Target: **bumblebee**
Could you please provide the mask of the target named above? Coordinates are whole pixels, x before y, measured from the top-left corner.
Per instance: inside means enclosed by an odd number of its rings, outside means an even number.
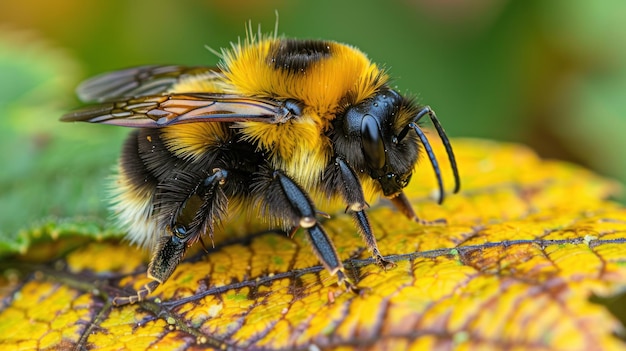
[[[355,287],[347,277],[336,251],[317,217],[321,214],[315,204],[341,200],[353,218],[357,229],[378,264],[385,269],[393,266],[380,252],[366,213],[369,199],[380,193],[409,219],[420,222],[402,190],[408,185],[421,152],[425,152],[432,166],[439,186],[439,202],[443,201],[444,191],[440,167],[427,138],[418,123],[427,115],[442,140],[453,171],[456,193],[461,185],[452,147],[433,110],[422,106],[391,88],[387,73],[352,46],[326,40],[302,40],[249,34],[245,40],[221,51],[218,67],[144,66],[104,74],[85,81],[76,90],[81,101],[92,104],[62,116],[62,121],[81,121],[134,128],[122,149],[112,197],[112,208],[120,224],[127,229],[129,241],[152,250],[152,256],[147,273],[151,281],[132,295],[116,297],[113,303],[119,305],[141,301],[169,278],[191,245],[207,236],[212,239],[216,226],[227,219],[228,213],[244,213],[265,219],[273,226],[292,232],[303,227],[317,257],[327,270],[350,289]]]

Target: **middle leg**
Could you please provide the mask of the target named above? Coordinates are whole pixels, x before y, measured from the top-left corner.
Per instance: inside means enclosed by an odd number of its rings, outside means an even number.
[[[344,285],[351,290],[357,290],[353,283],[349,280],[345,274],[343,265],[338,256],[336,249],[321,225],[317,221],[316,216],[317,212],[312,201],[303,189],[292,179],[281,171],[266,169],[260,173],[252,188],[252,193],[257,206],[261,210],[261,214],[270,218],[274,224],[281,224],[285,230],[295,227],[301,227],[306,230],[307,236],[316,255],[331,275],[337,275],[339,283]]]

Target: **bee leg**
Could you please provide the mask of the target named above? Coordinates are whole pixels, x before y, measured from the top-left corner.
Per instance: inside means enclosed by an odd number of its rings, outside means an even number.
[[[224,212],[226,204],[223,192],[218,188],[225,183],[228,172],[217,167],[209,177],[179,177],[178,181],[183,182],[187,181],[198,184],[188,189],[193,189],[190,194],[184,195],[185,201],[178,201],[176,206],[171,207],[168,211],[179,216],[169,216],[174,223],[167,225],[171,234],[162,236],[159,240],[148,268],[147,275],[153,281],[143,286],[135,295],[123,297],[116,297],[113,301],[113,305],[131,304],[142,300],[170,277],[186,253],[188,246],[192,244],[208,229],[212,233],[212,223],[221,219],[220,214]],[[190,210],[195,212],[189,224],[185,225],[177,222],[182,213],[187,210],[186,203],[191,197],[197,195],[203,203],[196,207],[192,206]]]
[[[417,222],[423,225],[438,225],[447,223],[445,219],[437,219],[433,221],[427,221],[419,218],[416,214],[406,196],[402,191],[396,196],[389,199],[396,208],[410,220]]]
[[[341,157],[337,157],[332,167],[328,172],[329,176],[327,184],[331,186],[339,192],[347,204],[346,210],[351,212],[361,236],[365,242],[377,264],[385,270],[395,267],[394,263],[385,259],[380,252],[367,215],[365,211],[369,206],[365,200],[361,184],[354,170]]]
[[[177,226],[174,230],[175,234],[161,237],[148,268],[147,276],[153,281],[144,285],[135,295],[123,296],[114,297],[112,304],[116,306],[131,304],[142,301],[160,285],[166,281],[171,275],[180,261],[184,257],[187,247],[187,243],[189,236],[183,226]]]
[[[118,296],[113,299],[112,304],[115,306],[122,306],[128,304],[133,304],[137,302],[142,301],[153,291],[161,284],[157,281],[152,281],[146,284],[141,288],[137,291],[135,295],[122,296]]]
[[[312,202],[306,194],[291,178],[279,171],[274,171],[272,177],[271,183],[264,187],[261,195],[264,199],[265,204],[273,216],[283,219],[287,225],[298,226],[306,229],[307,236],[313,248],[314,252],[325,268],[329,271],[331,275],[337,275],[340,284],[344,284],[348,290],[357,291],[356,287],[348,278],[344,272],[344,268],[342,263],[339,258],[335,248],[323,228],[316,220],[316,211]]]
[[[364,210],[356,212],[354,212],[353,216],[358,225],[359,231],[368,248],[372,251],[372,255],[376,262],[378,266],[385,270],[394,268],[397,265],[391,261],[385,259],[380,252],[377,245],[376,239],[371,228],[368,218]]]

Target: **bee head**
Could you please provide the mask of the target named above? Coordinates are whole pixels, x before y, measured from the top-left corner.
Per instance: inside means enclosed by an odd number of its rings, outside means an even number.
[[[419,143],[416,133],[407,133],[407,125],[412,123],[417,113],[417,108],[413,102],[403,97],[395,91],[390,89],[382,89],[376,95],[357,104],[348,106],[342,114],[338,115],[335,121],[335,138],[336,152],[346,159],[358,172],[365,173],[378,182],[384,195],[388,197],[396,197],[408,184],[418,157]]]

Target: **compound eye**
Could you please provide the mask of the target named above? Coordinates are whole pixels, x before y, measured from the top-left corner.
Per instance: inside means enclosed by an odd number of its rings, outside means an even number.
[[[361,137],[362,147],[366,161],[371,168],[375,170],[384,168],[385,162],[385,150],[382,138],[380,127],[376,119],[368,114],[363,117],[361,124]]]

